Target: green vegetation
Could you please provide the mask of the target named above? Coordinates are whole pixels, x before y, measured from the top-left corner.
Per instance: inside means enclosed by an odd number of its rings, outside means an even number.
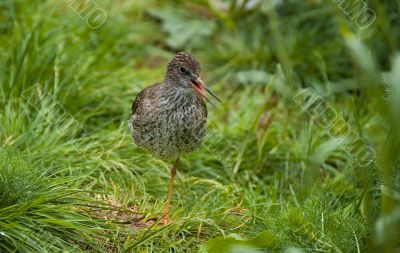
[[[133,0],[117,1],[95,0],[97,8],[107,11],[107,20],[100,28],[92,29],[85,15],[70,6],[72,1],[38,0],[1,0],[0,5],[0,252],[291,252],[396,252],[400,247],[399,103],[400,99],[399,6],[396,1],[364,1],[376,13],[376,20],[364,30],[334,1],[264,1],[254,8],[248,5],[254,1],[181,1]],[[162,79],[165,65],[175,52],[184,50],[193,53],[201,61],[203,79],[224,102],[217,110],[209,108],[210,127],[219,138],[209,138],[200,150],[183,157],[173,196],[172,223],[166,226],[159,224],[168,186],[170,164],[157,160],[133,144],[127,124],[133,99],[141,89]],[[340,132],[341,124],[325,128],[294,100],[295,95],[309,86],[342,120],[376,152],[376,160],[366,166],[356,159],[356,149],[329,133]],[[218,151],[232,146],[238,154],[226,163]]]

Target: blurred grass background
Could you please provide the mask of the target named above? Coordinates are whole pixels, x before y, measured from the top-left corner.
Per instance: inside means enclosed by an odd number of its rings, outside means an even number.
[[[400,240],[399,104],[400,98],[399,1],[364,1],[377,15],[370,28],[362,29],[340,7],[337,1],[307,0],[249,1],[197,0],[193,1],[121,0],[95,0],[97,8],[107,12],[107,21],[95,30],[88,25],[86,13],[70,7],[73,1],[39,0],[0,0],[0,252],[341,252],[399,252]],[[190,51],[200,60],[204,80],[224,101],[218,110],[210,109],[210,126],[239,152],[232,167],[226,167],[206,146],[224,148],[220,138],[212,138],[199,150],[183,158],[173,197],[172,224],[163,227],[157,224],[163,209],[171,165],[155,159],[132,143],[127,124],[133,99],[141,89],[162,79],[166,63],[177,51]],[[367,167],[358,165],[349,153],[294,102],[293,97],[306,87],[312,87],[376,152],[376,161]],[[355,4],[360,1],[348,0],[341,4]]]

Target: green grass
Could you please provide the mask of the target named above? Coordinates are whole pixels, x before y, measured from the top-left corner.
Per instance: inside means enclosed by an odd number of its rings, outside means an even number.
[[[394,1],[366,1],[378,17],[370,28],[362,30],[331,1],[292,1],[271,7],[266,0],[259,8],[250,9],[227,0],[227,9],[219,8],[210,1],[114,1],[96,0],[97,5],[108,13],[108,19],[101,28],[94,30],[63,1],[5,0],[0,3],[0,252],[271,252],[395,252],[399,250],[400,201],[398,92],[400,63],[398,54],[399,32],[398,4]],[[133,144],[127,125],[132,101],[141,89],[162,79],[165,65],[174,53],[182,50],[190,51],[201,61],[204,80],[223,101],[217,110],[209,108],[210,135],[200,150],[183,157],[175,183],[171,225],[159,225],[165,201],[171,164],[156,159]],[[312,87],[343,120],[376,151],[377,159],[371,166],[361,167],[336,140],[294,101],[294,96],[307,87]],[[220,151],[228,147],[235,151],[229,160]]]

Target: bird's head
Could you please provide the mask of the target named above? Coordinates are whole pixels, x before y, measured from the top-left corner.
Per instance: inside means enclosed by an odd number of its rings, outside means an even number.
[[[185,52],[178,52],[175,56],[168,64],[165,77],[165,82],[170,85],[177,85],[181,87],[188,88],[192,89],[197,92],[205,99],[213,105],[213,103],[207,98],[206,93],[207,92],[216,99],[220,102],[219,98],[210,90],[207,87],[200,77],[200,65],[198,61],[190,54]]]

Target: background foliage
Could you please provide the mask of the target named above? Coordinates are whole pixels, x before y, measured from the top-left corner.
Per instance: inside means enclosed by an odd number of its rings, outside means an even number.
[[[42,0],[0,0],[0,252],[11,252],[247,252],[394,252],[399,250],[400,196],[398,104],[400,100],[399,5],[397,1],[365,1],[376,14],[375,23],[363,30],[340,9],[335,1],[216,1],[96,0],[97,7],[107,11],[108,18],[101,28],[91,29],[84,17],[71,8],[68,1]],[[198,151],[184,157],[176,182],[176,191],[173,196],[172,224],[165,226],[158,225],[166,195],[170,164],[156,160],[133,144],[127,126],[132,100],[141,89],[162,79],[166,64],[176,51],[191,51],[201,62],[205,81],[224,101],[218,110],[210,110],[210,124],[239,154],[232,167],[226,167],[208,147],[221,148],[225,145],[220,138],[212,138]],[[327,132],[294,102],[293,96],[305,87],[312,87],[376,151],[377,161],[370,166],[360,167]]]

